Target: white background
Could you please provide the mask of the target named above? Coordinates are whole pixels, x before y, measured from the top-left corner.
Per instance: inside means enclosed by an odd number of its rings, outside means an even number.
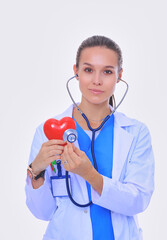
[[[71,102],[65,87],[67,79],[73,75],[72,67],[75,62],[75,55],[78,47],[84,39],[95,34],[104,35],[113,39],[121,46],[124,59],[124,71],[123,78],[128,81],[130,87],[128,95],[119,109],[128,115],[145,123],[150,129],[155,156],[156,168],[155,178],[156,188],[150,204],[147,210],[139,216],[140,224],[143,229],[145,240],[166,239],[166,224],[167,204],[166,183],[167,159],[166,155],[167,143],[166,137],[167,133],[166,122],[167,122],[166,105],[167,100],[166,93],[166,64],[167,44],[166,25],[167,20],[166,9],[166,1],[142,0],[138,1],[132,0],[105,0],[101,1],[95,0],[86,0],[82,1],[76,0],[47,1],[39,0],[20,0],[10,1],[6,0],[0,2],[0,128],[1,144],[0,158],[1,163],[0,180],[0,217],[1,221],[0,234],[0,239],[7,240],[11,239],[38,240],[42,239],[47,223],[37,219],[30,213],[25,204],[25,196],[24,189],[27,163],[31,144],[35,129],[40,123],[64,110]]]

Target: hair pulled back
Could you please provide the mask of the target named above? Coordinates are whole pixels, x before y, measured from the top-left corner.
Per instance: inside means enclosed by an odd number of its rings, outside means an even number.
[[[120,48],[117,43],[116,43],[112,40],[111,39],[104,36],[95,35],[95,36],[90,37],[84,40],[79,47],[77,52],[76,59],[76,65],[77,69],[79,67],[79,63],[81,54],[84,49],[98,46],[101,47],[105,47],[105,48],[113,50],[117,55],[118,57],[118,71],[120,71],[122,67],[123,60],[122,56],[122,52]],[[109,102],[110,105],[113,106],[113,98],[111,95]]]
[[[81,54],[82,51],[87,48],[99,46],[100,47],[104,47],[108,49],[110,49],[117,53],[118,59],[118,67],[119,71],[121,70],[123,61],[122,56],[122,52],[120,48],[117,43],[116,43],[112,40],[104,36],[95,35],[95,36],[90,37],[83,41],[79,47],[77,52],[76,59],[76,65],[77,69],[79,67],[79,63]]]

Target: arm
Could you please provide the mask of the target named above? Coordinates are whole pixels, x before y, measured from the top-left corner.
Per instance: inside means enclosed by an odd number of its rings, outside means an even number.
[[[31,180],[29,177],[27,177],[25,189],[26,195],[26,203],[29,209],[34,216],[42,220],[49,221],[51,218],[56,209],[56,199],[53,198],[50,187],[49,176],[46,170],[45,175],[45,180],[42,186],[41,185],[38,189],[34,189],[32,185]]]
[[[50,179],[50,167],[48,167],[53,160],[56,160],[56,154],[60,154],[62,151],[62,147],[57,145],[57,141],[55,145],[55,142],[53,142],[57,140],[53,140],[46,142],[44,142],[48,140],[44,137],[43,133],[42,128],[38,128],[36,131],[33,141],[30,154],[29,163],[29,164],[32,163],[32,167],[33,171],[35,174],[39,174],[39,172],[45,169],[46,169],[45,176],[43,179],[41,178],[36,181],[31,180],[27,175],[26,187],[25,185],[26,197],[26,203],[28,207],[33,214],[35,216],[40,219],[45,220],[50,220],[56,208],[56,199],[54,199],[51,192]]]
[[[141,212],[145,210],[149,203],[154,187],[154,161],[152,149],[150,136],[147,129],[144,125],[140,130],[136,139],[135,145],[131,151],[131,155],[128,161],[124,167],[125,173],[122,179],[117,181],[113,179],[100,175],[93,167],[90,161],[87,157],[86,154],[70,144],[69,144],[64,148],[64,152],[62,155],[62,161],[68,161],[68,164],[63,164],[66,170],[74,173],[79,175],[91,184],[92,188],[92,201],[96,204],[117,213],[126,215],[131,216]]]
[[[122,179],[119,180],[119,181],[112,179],[103,176],[103,188],[101,196],[92,188],[92,199],[94,203],[111,210],[111,211],[129,216],[131,216],[141,212],[145,210],[149,203],[154,189],[154,161],[151,143],[150,135],[147,128],[144,126],[142,126],[136,139],[135,145],[127,162],[125,166],[125,173]]]

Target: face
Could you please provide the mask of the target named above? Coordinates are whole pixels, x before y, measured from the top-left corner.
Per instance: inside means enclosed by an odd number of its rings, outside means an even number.
[[[94,104],[108,103],[110,96],[114,94],[115,87],[119,77],[121,78],[122,70],[118,74],[118,58],[117,54],[113,50],[102,47],[93,47],[82,50],[81,54],[78,69],[74,64],[74,73],[79,75],[78,76],[80,90],[82,94],[82,101],[87,101]]]

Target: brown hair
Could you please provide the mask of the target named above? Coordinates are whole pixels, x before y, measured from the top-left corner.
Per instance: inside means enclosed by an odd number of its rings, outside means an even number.
[[[76,66],[78,69],[79,65],[79,64],[81,53],[85,48],[95,47],[96,46],[105,47],[112,50],[117,53],[118,59],[118,70],[120,71],[122,67],[123,60],[122,56],[122,52],[120,48],[117,43],[116,43],[112,40],[111,39],[104,36],[100,36],[96,35],[88,38],[82,42],[78,49],[76,57]],[[109,102],[110,105],[113,106],[113,98],[111,95]]]

